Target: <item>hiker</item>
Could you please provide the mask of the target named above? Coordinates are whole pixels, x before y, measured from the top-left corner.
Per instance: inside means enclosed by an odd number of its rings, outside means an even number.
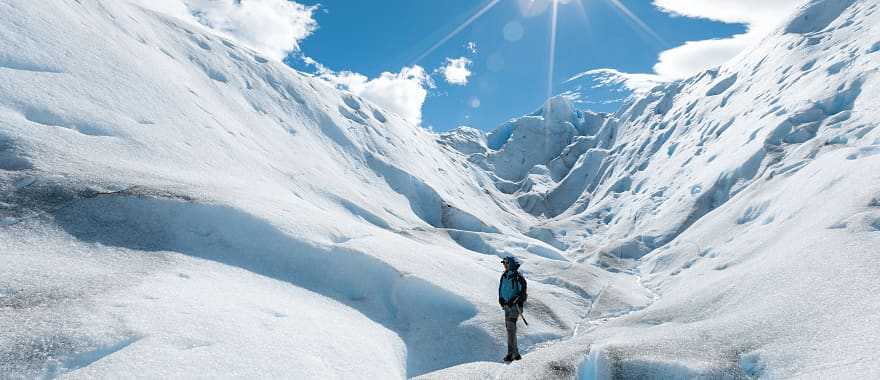
[[[527,284],[525,279],[518,271],[520,264],[513,256],[503,258],[502,263],[505,270],[501,277],[499,285],[499,302],[505,313],[505,325],[507,333],[508,352],[503,361],[508,362],[521,359],[518,349],[516,334],[516,325],[527,297]]]

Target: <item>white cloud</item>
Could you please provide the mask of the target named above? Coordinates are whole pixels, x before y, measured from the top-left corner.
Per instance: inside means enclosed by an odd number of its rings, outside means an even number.
[[[318,7],[306,6],[285,0],[132,0],[139,5],[183,19],[201,24],[277,60],[283,60],[288,54],[299,50],[299,43],[313,32],[318,26],[312,15]]]
[[[371,79],[364,75],[348,71],[333,72],[309,57],[304,57],[305,63],[316,66],[319,77],[332,83],[339,88],[345,89],[399,115],[407,121],[416,125],[421,123],[421,110],[427,95],[427,88],[433,88],[434,84],[428,73],[421,67],[417,65],[402,68],[399,73],[384,72],[378,77]]]
[[[624,73],[611,69],[590,70],[573,77],[569,81],[584,77],[592,80],[596,87],[616,87],[623,86],[635,92],[648,90],[660,83],[672,80],[686,78],[725,63],[772,32],[793,13],[804,0],[706,0],[702,1],[684,0],[653,0],[653,4],[661,10],[677,16],[707,19],[720,22],[746,24],[747,32],[727,38],[690,41],[671,49],[661,52],[651,74],[638,74]]]
[[[772,31],[795,10],[802,0],[725,0],[703,1],[683,0],[654,0],[654,5],[662,10],[673,14],[687,17],[708,19],[728,23],[739,23],[746,24],[748,29],[746,33],[728,38],[685,42],[685,44],[661,53],[654,70],[659,76],[675,79],[688,77],[728,61],[749,46],[755,43]]]
[[[757,41],[761,36],[750,33],[734,35],[730,38],[693,41],[688,41],[683,45],[661,52],[653,70],[661,77],[673,79],[687,78],[713,67],[723,64]]]
[[[675,14],[695,18],[702,18],[729,23],[763,24],[772,26],[780,22],[794,11],[795,7],[801,4],[804,0],[724,0],[704,1],[682,0],[654,0],[654,5],[662,10]]]
[[[446,65],[436,70],[442,73],[447,82],[454,85],[466,85],[468,82],[468,77],[472,74],[468,67],[472,62],[471,60],[465,57],[461,57],[456,59],[446,58]]]
[[[468,51],[472,54],[477,54],[478,52],[476,43],[472,41],[469,41],[465,46]]]

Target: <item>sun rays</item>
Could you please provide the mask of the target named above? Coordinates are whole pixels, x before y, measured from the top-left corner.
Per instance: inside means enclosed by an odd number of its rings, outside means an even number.
[[[566,7],[572,4],[581,16],[586,27],[590,27],[585,3],[589,1],[604,1],[632,26],[634,30],[643,36],[650,42],[661,48],[669,45],[659,34],[619,0],[515,0],[522,17],[527,18],[539,15],[549,10],[550,23],[548,45],[547,94],[548,98],[553,95],[559,18],[560,6]],[[479,7],[463,22],[423,52],[412,63],[418,63],[442,46],[499,4],[502,0],[487,0]]]
[[[669,44],[647,24],[631,11],[619,0],[604,0],[616,10],[625,18],[636,26],[639,32],[645,33],[648,36],[661,46],[668,46]]]
[[[501,0],[489,0],[473,14],[469,17],[460,25],[416,58],[414,63],[417,63],[433,52],[448,41],[470,25],[484,14],[493,8]]]
[[[555,67],[556,40],[557,32],[559,0],[552,0],[551,9],[551,21],[550,36],[548,60],[549,62],[547,78],[547,96],[548,98],[553,95],[553,79]]]

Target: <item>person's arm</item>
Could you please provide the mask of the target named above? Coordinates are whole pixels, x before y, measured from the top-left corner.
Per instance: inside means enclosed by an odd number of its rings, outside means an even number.
[[[503,309],[504,305],[503,298],[502,299],[501,292],[501,286],[503,279],[503,273],[502,276],[501,280],[499,280],[498,295],[499,304]]]

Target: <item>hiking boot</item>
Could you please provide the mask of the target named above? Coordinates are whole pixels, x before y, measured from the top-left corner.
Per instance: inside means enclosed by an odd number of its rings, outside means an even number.
[[[518,353],[517,353],[512,356],[513,361],[514,360],[521,360],[521,355]]]
[[[504,362],[509,362],[513,361],[512,355],[508,354],[503,359]]]

